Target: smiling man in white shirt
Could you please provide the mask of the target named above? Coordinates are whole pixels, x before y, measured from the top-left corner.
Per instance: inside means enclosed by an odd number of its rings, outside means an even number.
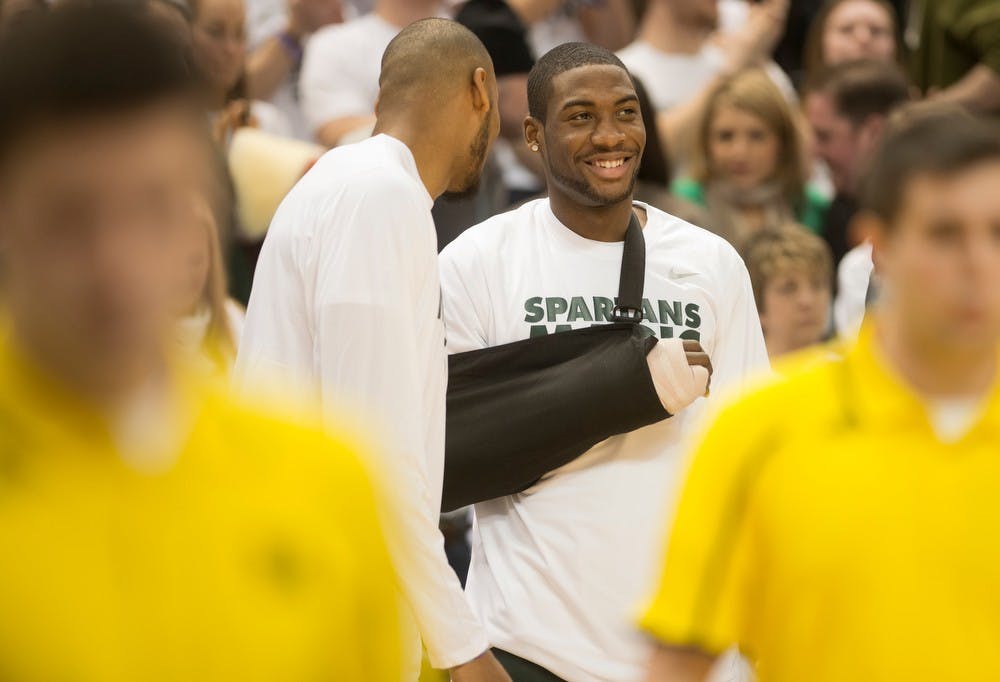
[[[530,115],[525,124],[526,143],[543,158],[550,198],[534,201],[468,230],[442,253],[441,270],[449,351],[469,351],[608,321],[618,288],[624,236],[633,211],[642,225],[647,252],[642,321],[661,339],[697,340],[711,357],[713,391],[742,382],[751,371],[768,363],[747,271],[736,252],[720,238],[631,198],[646,137],[631,76],[614,54],[591,45],[572,43],[555,48],[540,60],[529,78]],[[606,440],[523,493],[476,505],[473,553],[467,593],[502,661],[516,682],[563,679],[572,682],[629,682],[640,679],[651,648],[631,625],[635,607],[650,586],[668,500],[663,492],[679,472],[682,442],[706,402],[700,399],[663,422]],[[552,424],[551,428],[572,429],[574,424]]]
[[[276,378],[317,387],[325,409],[344,401],[373,418],[390,458],[384,465],[397,483],[390,493],[402,533],[388,538],[392,557],[433,666],[451,669],[452,680],[501,682],[508,679],[490,654],[482,626],[466,604],[458,579],[447,563],[438,524],[443,470],[447,367],[434,225],[430,213],[434,199],[446,191],[459,192],[474,188],[499,127],[495,76],[489,55],[475,36],[455,22],[431,18],[411,25],[392,41],[383,56],[375,138],[327,152],[280,205],[261,251],[235,371],[240,379]]]

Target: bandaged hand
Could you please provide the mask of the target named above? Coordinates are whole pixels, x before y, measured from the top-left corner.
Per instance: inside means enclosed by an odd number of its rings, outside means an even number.
[[[647,356],[647,362],[657,395],[666,411],[672,415],[677,414],[697,399],[707,393],[712,370],[711,362],[698,342],[679,339],[661,339]]]

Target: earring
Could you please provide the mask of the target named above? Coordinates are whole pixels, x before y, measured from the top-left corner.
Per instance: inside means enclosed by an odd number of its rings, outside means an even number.
[[[530,146],[531,151],[534,152],[538,152],[539,150],[539,146],[536,142]]]

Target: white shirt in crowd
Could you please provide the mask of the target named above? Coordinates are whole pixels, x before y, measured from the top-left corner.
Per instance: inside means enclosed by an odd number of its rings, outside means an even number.
[[[388,526],[388,545],[433,666],[448,669],[474,658],[488,647],[484,632],[466,602],[457,577],[448,564],[438,526],[443,472],[447,365],[443,324],[441,319],[436,234],[431,215],[432,200],[420,178],[411,150],[391,136],[379,136],[327,152],[291,191],[277,210],[260,255],[236,364],[237,380],[281,379],[318,388],[325,408],[345,403],[371,417],[390,460],[384,464],[396,486],[391,490],[400,518]]]
[[[725,65],[725,53],[716,45],[707,43],[698,54],[684,54],[664,52],[641,40],[637,40],[617,53],[619,57],[633,75],[639,78],[647,90],[654,108],[658,110],[666,110],[690,100],[709,84],[716,75],[722,72]],[[788,100],[794,102],[797,98],[793,85],[788,77],[777,64],[770,62],[765,67],[766,71]]]
[[[630,682],[642,679],[651,644],[634,628],[635,611],[651,591],[661,552],[667,514],[683,456],[682,443],[707,402],[701,398],[678,415],[657,424],[603,442],[521,494],[476,505],[472,563],[466,591],[494,646],[532,661],[572,682]],[[537,334],[584,327],[606,320],[618,290],[623,244],[588,241],[561,224],[544,198],[470,228],[445,249],[440,259],[449,352],[462,352],[521,340]],[[767,356],[747,271],[734,249],[721,238],[644,204],[636,204],[647,212],[644,323],[660,338],[681,337],[699,340],[713,361],[712,393],[743,382],[750,372],[767,367]],[[573,428],[573,424],[553,424],[551,428]]]
[[[842,258],[837,270],[838,285],[836,298],[833,305],[834,326],[839,336],[845,339],[853,339],[857,337],[865,315],[871,278],[874,268],[871,242],[865,242],[853,248]]]
[[[328,26],[316,32],[307,43],[300,78],[300,99],[306,120],[313,135],[328,122],[340,118],[373,114],[378,94],[382,54],[400,29],[374,12],[341,24]]]

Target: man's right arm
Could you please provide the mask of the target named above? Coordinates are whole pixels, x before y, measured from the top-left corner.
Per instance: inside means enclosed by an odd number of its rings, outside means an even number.
[[[716,658],[699,650],[658,646],[653,655],[646,680],[650,682],[705,682]]]

